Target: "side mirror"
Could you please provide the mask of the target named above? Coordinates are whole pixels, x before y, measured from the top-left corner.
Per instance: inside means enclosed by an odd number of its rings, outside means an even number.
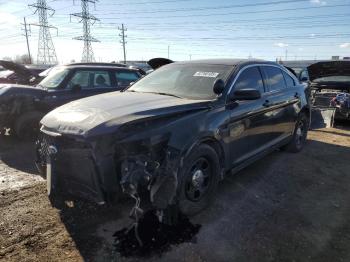
[[[81,91],[82,87],[78,84],[76,84],[72,86],[72,90],[73,92],[77,92]]]
[[[307,77],[303,77],[299,80],[302,82],[307,82],[308,80],[308,78]]]
[[[256,100],[260,98],[261,98],[261,94],[259,90],[254,89],[250,89],[246,88],[248,89],[242,89],[234,91],[233,98],[235,100]]]
[[[225,86],[225,84],[223,80],[221,79],[217,79],[214,83],[213,88],[213,92],[218,95],[222,94],[224,90]]]

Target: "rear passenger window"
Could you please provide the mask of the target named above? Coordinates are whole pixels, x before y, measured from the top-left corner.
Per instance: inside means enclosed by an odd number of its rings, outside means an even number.
[[[295,84],[294,79],[285,72],[283,70],[283,74],[286,82],[287,87],[291,87],[296,85]]]
[[[93,83],[94,88],[102,88],[111,87],[111,83],[109,73],[106,71],[98,71],[94,72],[94,78]]]
[[[267,77],[266,81],[269,87],[269,91],[274,91],[286,88],[286,85],[283,74],[282,75],[282,70],[276,67],[270,66],[266,66],[265,65],[264,70],[266,73]]]
[[[120,71],[115,73],[116,78],[118,87],[128,87],[130,84],[131,83],[136,81],[141,77],[135,72]]]
[[[257,67],[252,67],[245,69],[240,75],[237,80],[235,85],[234,90],[246,89],[247,88],[252,89],[256,89],[263,93],[264,91],[264,87],[262,77],[260,71]]]

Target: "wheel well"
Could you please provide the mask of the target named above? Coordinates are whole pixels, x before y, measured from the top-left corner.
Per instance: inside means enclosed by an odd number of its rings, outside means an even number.
[[[212,139],[208,139],[200,142],[202,143],[200,144],[206,144],[214,149],[218,155],[221,168],[223,169],[225,166],[225,156],[224,151],[221,145],[217,140]]]

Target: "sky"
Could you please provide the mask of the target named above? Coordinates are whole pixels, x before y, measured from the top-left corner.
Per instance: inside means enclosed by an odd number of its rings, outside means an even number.
[[[127,60],[147,60],[154,57],[168,57],[169,47],[169,58],[177,61],[184,60],[210,58],[246,58],[251,57],[272,60],[280,59],[285,60],[329,59],[333,56],[350,57],[350,0],[223,0],[219,1],[205,0],[100,0],[95,4],[89,3],[90,13],[100,20],[91,26],[91,35],[101,42],[92,43],[95,60],[108,62],[124,60],[119,28],[123,22],[127,30],[127,42],[126,46]],[[58,28],[50,30],[59,63],[67,63],[73,60],[81,61],[84,42],[72,39],[83,34],[82,24],[78,18],[69,14],[82,12],[80,0],[47,0],[47,5],[56,10],[54,14],[48,17],[49,24]],[[29,24],[38,23],[38,14],[34,12],[36,8],[28,7],[36,0],[16,0],[8,1],[0,0],[0,58],[27,54],[27,47],[22,25],[24,16]],[[29,45],[34,60],[37,55],[39,28],[34,25],[30,25]]]

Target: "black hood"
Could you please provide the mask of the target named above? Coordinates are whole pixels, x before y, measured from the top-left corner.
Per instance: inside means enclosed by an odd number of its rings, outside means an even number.
[[[154,58],[150,60],[147,63],[147,64],[152,67],[151,68],[155,70],[156,69],[164,65],[166,65],[172,63],[173,63],[173,61],[169,59],[165,58]]]
[[[40,94],[47,91],[45,88],[38,86],[21,85],[17,84],[0,84],[0,94],[3,95],[17,95],[15,96],[24,95],[35,95],[40,93]]]
[[[10,70],[14,72],[19,76],[22,78],[27,78],[28,80],[33,77],[37,77],[38,75],[32,72],[27,68],[23,65],[16,63],[10,61],[0,60],[0,65],[4,68],[8,70]]]
[[[150,119],[162,117],[166,117],[170,115],[193,111],[208,108],[208,101],[182,99],[169,96],[148,93],[126,92],[114,92],[81,99],[64,105],[50,112],[40,121],[45,130],[62,134],[80,135],[85,137],[111,133],[124,124],[143,119]]]
[[[350,61],[326,61],[324,62],[319,62],[311,65],[307,67],[310,81],[314,81],[316,79],[324,77],[337,76],[350,76]]]

